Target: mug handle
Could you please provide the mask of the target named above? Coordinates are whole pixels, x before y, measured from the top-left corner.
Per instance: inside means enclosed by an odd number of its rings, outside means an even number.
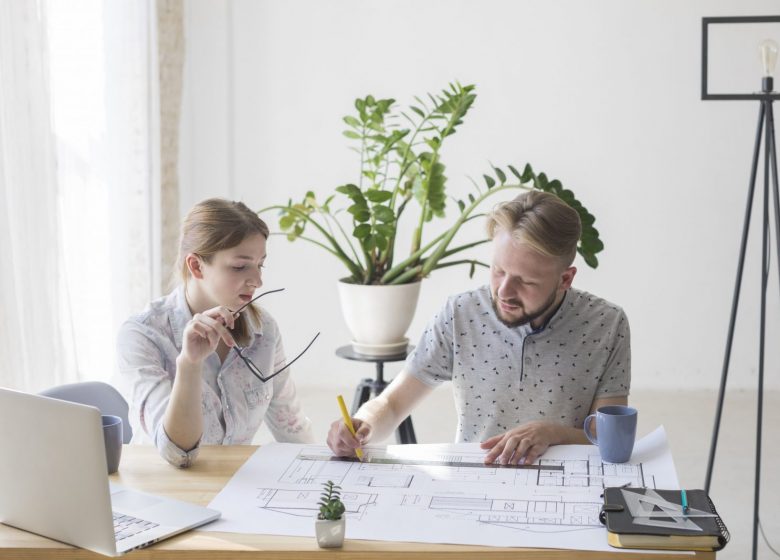
[[[589,426],[592,419],[595,420],[597,414],[591,414],[585,418],[583,427],[585,435],[590,442],[595,445],[598,445],[598,441],[596,436],[590,432]]]

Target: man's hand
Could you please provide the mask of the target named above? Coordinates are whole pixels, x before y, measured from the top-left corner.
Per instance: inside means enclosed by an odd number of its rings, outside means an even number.
[[[485,464],[490,464],[495,461],[499,464],[533,464],[547,449],[551,445],[561,443],[561,431],[564,427],[550,422],[534,421],[525,424],[501,434],[489,438],[480,444],[481,448],[490,450],[484,458]]]
[[[372,430],[371,425],[364,421],[353,417],[352,422],[356,432],[357,438],[353,436],[345,424],[343,419],[336,420],[331,425],[327,438],[327,444],[336,456],[354,456],[356,448],[361,447],[369,441]]]

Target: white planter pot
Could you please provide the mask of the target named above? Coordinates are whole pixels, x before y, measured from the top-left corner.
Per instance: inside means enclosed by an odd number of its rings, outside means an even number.
[[[356,352],[372,356],[386,356],[402,353],[405,349],[409,339],[404,336],[413,318],[419,295],[421,281],[407,284],[383,286],[351,284],[339,280],[339,292],[344,319],[352,335],[352,345]]]
[[[315,527],[317,543],[320,548],[329,548],[342,547],[345,534],[345,521],[346,517],[342,515],[341,519],[334,521],[329,520],[317,519],[315,523]]]

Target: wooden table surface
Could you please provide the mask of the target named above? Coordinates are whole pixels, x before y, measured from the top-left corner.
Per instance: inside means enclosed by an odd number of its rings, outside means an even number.
[[[355,540],[346,540],[342,549],[319,549],[314,538],[203,532],[194,530],[126,555],[130,559],[166,559],[211,560],[260,558],[267,559],[379,558],[385,560],[412,558],[462,560],[478,558],[482,560],[519,559],[549,560],[558,559],[616,560],[622,558],[636,560],[695,559],[713,560],[716,554],[709,552],[699,552],[694,556],[687,554],[651,554],[617,551],[613,553],[546,549],[529,549]],[[168,465],[151,446],[125,445],[119,471],[110,477],[113,482],[140,490],[206,506],[255,450],[256,446],[207,446],[202,448],[199,457],[191,468],[183,470]],[[0,524],[0,558],[17,560],[78,559],[96,559],[105,557]]]

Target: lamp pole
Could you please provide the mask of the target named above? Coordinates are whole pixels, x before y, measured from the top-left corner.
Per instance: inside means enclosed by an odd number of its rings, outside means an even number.
[[[780,264],[780,193],[778,189],[778,178],[773,111],[773,75],[778,53],[778,43],[768,39],[759,43],[759,51],[764,72],[762,80],[759,115],[740,250],[738,266],[717,405],[716,415],[705,480],[705,491],[709,493],[720,425],[727,378],[730,360],[748,236],[762,136],[763,130],[765,138],[764,142],[762,236],[760,325],[759,350],[754,496],[752,549],[752,559],[757,559],[762,436],[764,368],[766,319],[766,300],[769,270],[769,254],[770,248],[769,223],[770,174],[772,178],[777,257]]]

